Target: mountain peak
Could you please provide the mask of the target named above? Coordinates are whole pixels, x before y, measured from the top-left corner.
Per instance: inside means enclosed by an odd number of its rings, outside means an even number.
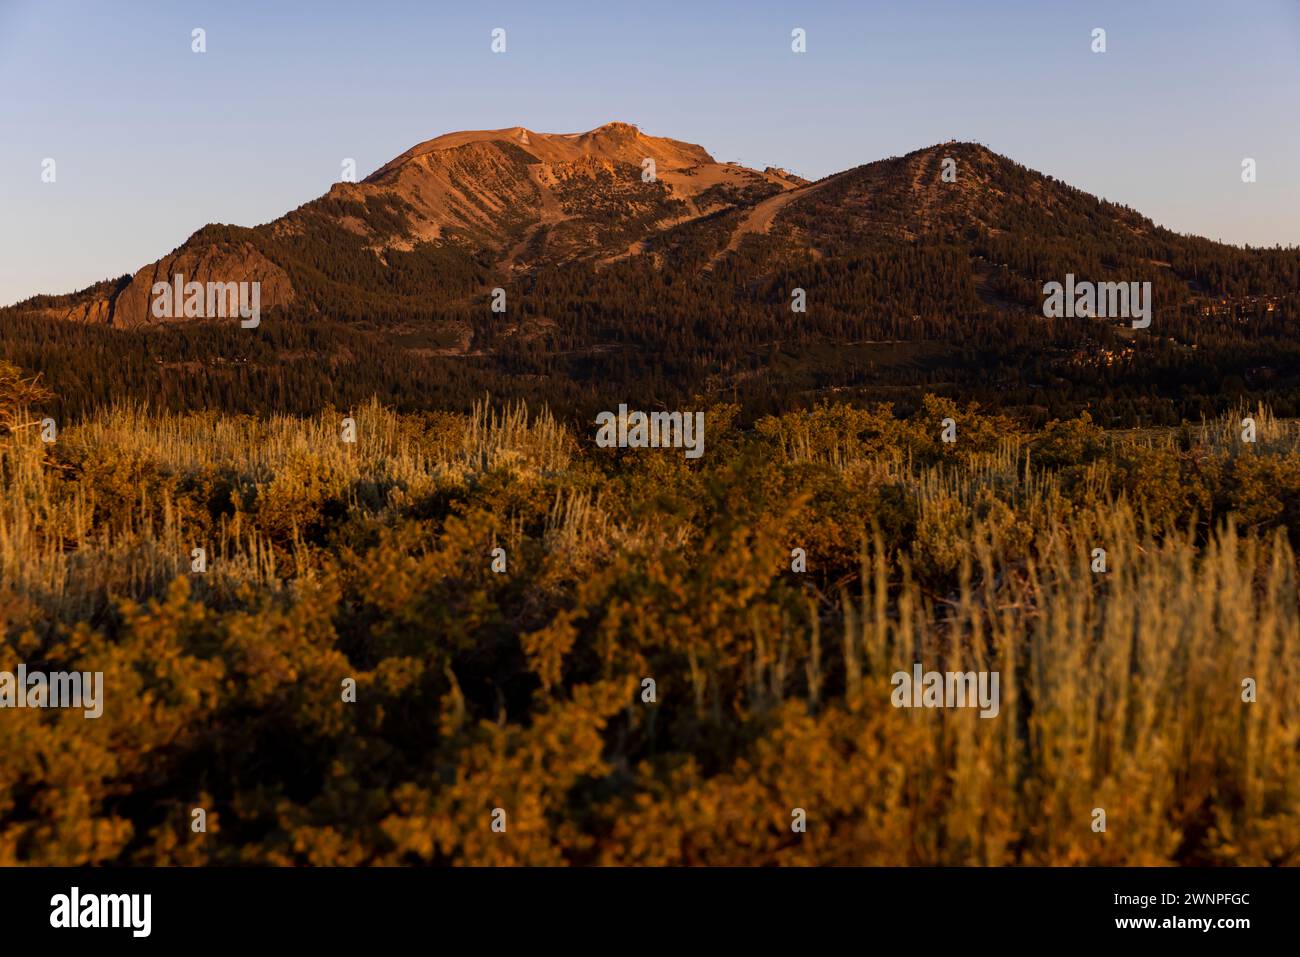
[[[415,145],[377,170],[367,178],[366,182],[381,182],[411,163],[441,153],[466,149],[480,149],[492,143],[509,143],[525,150],[541,163],[574,162],[590,157],[639,165],[647,158],[655,159],[657,166],[676,169],[716,162],[712,156],[698,145],[643,133],[636,125],[614,120],[586,132],[570,133],[544,133],[517,126],[500,129],[460,131],[443,134]]]
[[[619,121],[613,121],[604,124],[582,135],[589,136],[594,136],[602,134],[630,137],[637,137],[641,135],[639,128],[635,125]]]

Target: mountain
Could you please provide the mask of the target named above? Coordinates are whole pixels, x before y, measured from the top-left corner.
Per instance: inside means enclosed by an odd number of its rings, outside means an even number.
[[[1148,219],[1031,171],[974,143],[948,143],[855,168],[813,183],[774,167],[759,171],[716,161],[702,146],[644,134],[636,126],[614,122],[582,134],[543,134],[520,127],[446,134],[414,146],[358,183],[337,183],[321,197],[260,228],[208,225],[167,255],[130,276],[67,296],[38,297],[19,307],[52,318],[127,327],[160,322],[150,312],[153,285],[182,274],[188,282],[260,282],[262,309],[299,304],[319,313],[357,315],[385,307],[424,313],[431,297],[446,305],[467,301],[515,275],[579,260],[603,265],[647,254],[657,267],[710,271],[752,238],[773,237],[761,259],[763,268],[807,254],[824,261],[891,246],[962,242],[974,249],[1000,237],[1025,238],[1079,254],[1081,267],[1098,258],[1086,252],[1104,245],[1114,266],[1169,264],[1196,242],[1156,228]],[[1014,301],[992,293],[995,268],[985,255],[971,275],[990,303]],[[1022,281],[1018,297],[1029,307],[1038,292]],[[953,161],[951,182],[943,176],[943,160]]]
[[[202,401],[254,408],[351,401],[366,390],[412,406],[445,406],[484,392],[541,399],[557,406],[604,408],[608,391],[645,392],[656,402],[725,394],[755,408],[779,408],[833,393],[904,400],[922,390],[959,393],[1041,414],[1084,407],[1104,410],[1112,421],[1185,416],[1247,393],[1300,407],[1300,251],[1233,247],[1165,230],[1128,207],[1102,200],[974,143],[948,142],[856,167],[812,182],[772,165],[760,170],[716,160],[705,148],[612,122],[583,134],[544,134],[520,127],[446,134],[416,145],[360,181],[337,183],[324,195],[261,227],[207,225],[167,255],[132,274],[67,295],[39,296],[0,312],[0,329],[17,330],[0,350],[14,362],[69,381],[86,403],[129,393],[176,405]],[[1095,282],[1150,282],[1157,322],[1140,334],[1123,322],[1045,320],[1042,286],[1070,275]],[[151,288],[180,274],[189,282],[259,282],[263,325],[250,337],[230,321],[153,317]],[[88,330],[170,330],[139,343],[71,333],[66,319]],[[131,364],[130,372],[85,369],[91,352]],[[504,314],[488,307],[495,288],[507,293]],[[802,289],[807,310],[792,309],[792,295]],[[155,368],[139,366],[143,349]]]
[[[583,134],[545,134],[521,128],[450,133],[416,145],[357,183],[336,183],[328,193],[269,224],[251,229],[210,225],[198,231],[177,249],[117,284],[103,284],[67,297],[40,297],[30,305],[50,317],[128,327],[158,321],[150,315],[151,287],[180,273],[189,281],[260,281],[262,307],[286,306],[305,296],[326,312],[337,284],[416,295],[430,291],[410,282],[409,273],[424,266],[495,267],[508,273],[545,263],[624,254],[649,233],[806,185],[806,181],[777,168],[760,172],[715,160],[702,146],[646,135],[630,124],[610,123]],[[387,267],[404,276],[383,275]]]

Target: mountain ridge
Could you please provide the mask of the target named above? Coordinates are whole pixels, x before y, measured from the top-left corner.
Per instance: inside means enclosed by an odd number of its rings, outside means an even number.
[[[365,315],[365,310],[429,312],[415,301],[466,304],[493,287],[558,268],[599,268],[643,257],[657,269],[679,268],[685,276],[713,275],[744,248],[756,250],[752,268],[776,272],[801,259],[832,261],[898,245],[957,244],[969,247],[979,293],[988,306],[1029,308],[1034,294],[1027,267],[993,251],[1001,239],[1032,236],[1059,255],[1103,268],[1102,255],[1075,255],[1083,244],[1105,245],[1115,263],[1166,263],[1189,244],[1211,241],[1173,234],[1132,210],[1085,193],[972,142],[949,141],[848,169],[812,182],[770,165],[761,171],[718,161],[700,145],[646,134],[633,124],[613,121],[583,133],[547,134],[521,127],[451,132],[417,143],[358,182],[335,182],[326,193],[259,227],[205,225],[167,254],[131,274],[68,294],[35,297],[4,310],[117,328],[191,321],[181,318],[155,319],[150,309],[152,287],[180,275],[193,282],[259,282],[263,309],[301,308],[328,316],[341,299],[356,303],[347,315]]]
[[[716,161],[702,146],[645,134],[632,124],[613,122],[583,133],[547,134],[516,127],[497,130],[451,132],[417,144],[357,182],[335,182],[325,194],[259,227],[207,224],[165,255],[127,277],[65,294],[32,297],[9,308],[43,311],[53,318],[125,326],[153,323],[147,307],[151,285],[179,273],[194,281],[260,281],[266,307],[291,304],[298,295],[282,264],[249,237],[291,238],[322,226],[323,220],[362,239],[381,260],[388,251],[408,252],[424,243],[450,243],[500,254],[501,263],[520,268],[532,241],[545,230],[549,248],[539,257],[551,261],[580,256],[583,246],[615,243],[631,223],[678,222],[743,202],[744,191],[797,189],[804,181],[775,167],[760,171]],[[214,233],[235,230],[243,239],[214,241]],[[604,203],[584,210],[593,193],[600,193]],[[643,177],[645,161],[655,162],[649,182]]]

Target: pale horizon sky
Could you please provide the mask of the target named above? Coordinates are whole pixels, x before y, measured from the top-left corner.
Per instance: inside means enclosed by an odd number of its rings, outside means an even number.
[[[721,160],[785,167],[810,179],[954,138],[977,141],[1034,169],[1135,209],[1170,229],[1237,244],[1300,246],[1300,0],[1070,2],[1066,0],[892,0],[888,2],[564,3],[335,2],[0,0],[0,306],[40,293],[65,293],[133,271],[167,253],[206,223],[262,224],[325,192],[350,156],[362,177],[416,143],[453,130],[522,126],[542,132],[579,132],[618,119],[648,132],[700,144]],[[507,29],[507,53],[489,50],[493,27]],[[790,31],[807,30],[807,53],[790,52]],[[1240,182],[1244,157],[1257,160],[1258,182]],[[1090,51],[1094,27],[1107,30],[1107,53]],[[206,29],[207,53],[191,52],[193,28]],[[56,183],[41,182],[43,159],[56,160]]]

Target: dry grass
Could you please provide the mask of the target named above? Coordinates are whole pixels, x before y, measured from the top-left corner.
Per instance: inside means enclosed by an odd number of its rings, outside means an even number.
[[[120,827],[97,859],[179,860],[734,863],[1296,863],[1300,858],[1300,621],[1296,555],[1277,517],[1245,529],[1232,513],[1197,514],[1196,502],[1144,493],[1151,462],[1191,462],[1214,478],[1209,503],[1244,495],[1232,469],[1290,468],[1300,455],[1300,431],[1256,409],[1257,444],[1242,446],[1239,413],[1185,431],[1104,435],[1104,451],[1070,465],[1037,466],[1056,447],[993,422],[961,422],[974,447],[952,455],[934,441],[935,424],[840,408],[767,421],[733,447],[759,449],[754,463],[724,451],[692,472],[675,454],[605,457],[546,414],[480,404],[470,416],[400,417],[374,403],[354,411],[357,443],[341,442],[342,412],[307,419],[153,415],[138,407],[118,408],[63,430],[53,448],[25,429],[0,438],[0,559],[9,659],[82,623],[106,649],[139,633],[138,608],[189,580],[175,611],[270,643],[259,655],[288,655],[286,633],[324,643],[399,714],[457,709],[436,740],[437,765],[392,766],[374,815],[295,810],[261,849],[180,851],[159,837]],[[889,676],[920,661],[927,670],[999,671],[1000,715],[988,721],[968,711],[892,709]],[[464,714],[501,717],[496,696],[466,702],[457,680],[437,690],[396,677],[417,660],[436,677],[486,673],[517,683],[521,649],[535,694],[524,715],[476,729]],[[514,798],[537,814],[509,848],[431,828]],[[14,794],[42,788],[37,747],[0,782],[0,826]],[[653,718],[622,685],[652,673],[660,681],[664,716]],[[497,577],[478,567],[492,542],[508,543],[513,572]],[[817,827],[795,843],[787,830],[791,806],[807,806]],[[608,794],[575,810],[572,787],[604,778]],[[155,604],[154,642],[188,642]],[[85,843],[54,844],[43,859],[83,863]],[[808,547],[810,575],[788,572],[791,545]],[[135,787],[106,769],[99,800]],[[191,549],[208,548],[209,573],[189,575]],[[378,724],[354,730],[359,739],[398,733]],[[284,667],[286,676],[312,673],[311,656]],[[259,623],[268,600],[291,618]],[[1093,549],[1106,549],[1107,572],[1092,570]],[[104,752],[129,767],[121,739]],[[1107,831],[1093,831],[1094,809],[1106,810]]]

